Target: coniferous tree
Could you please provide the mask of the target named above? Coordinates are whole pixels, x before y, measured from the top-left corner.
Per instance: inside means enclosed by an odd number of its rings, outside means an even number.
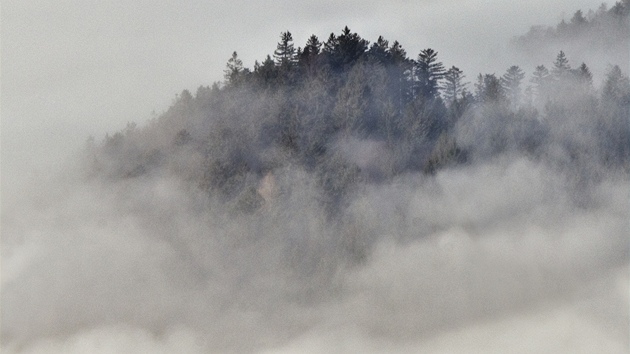
[[[622,166],[628,173],[630,170],[630,80],[627,76],[623,74],[619,66],[615,65],[609,71],[606,76],[602,90],[602,116],[598,129],[600,136],[599,140],[602,147],[602,158],[607,165],[612,166]]]
[[[301,52],[298,59],[299,59],[300,63],[309,63],[320,54],[322,44],[316,35],[311,35],[308,40],[304,48]]]
[[[451,105],[457,101],[458,97],[461,97],[466,85],[463,81],[465,77],[462,70],[454,66],[453,66],[444,74],[444,81],[442,85],[442,90],[445,100],[448,105]]]
[[[228,61],[226,67],[224,71],[224,77],[227,83],[234,84],[239,82],[243,75],[244,71],[242,60],[239,59],[236,51],[234,51],[231,57]]]
[[[361,135],[364,135],[368,128],[366,125],[366,117],[368,110],[371,93],[369,85],[369,78],[370,74],[368,66],[363,63],[354,66],[348,74],[348,79],[337,95],[337,103],[333,111],[333,115],[335,118],[335,127],[347,135],[351,133],[357,132]]]
[[[409,59],[407,58],[407,54],[406,52],[398,41],[394,41],[390,47],[389,50],[392,62],[396,65],[407,64],[408,66],[409,62]]]
[[[117,176],[133,178],[169,159],[172,150],[180,154],[197,153],[203,163],[199,185],[230,200],[254,200],[244,209],[257,209],[256,192],[250,183],[265,171],[290,163],[317,173],[325,196],[338,203],[367,172],[361,170],[335,149],[343,138],[368,139],[382,147],[392,154],[389,178],[406,171],[424,171],[430,173],[451,163],[461,162],[458,153],[465,151],[472,157],[491,157],[508,151],[543,156],[547,140],[567,153],[572,164],[587,154],[597,155],[606,166],[630,166],[630,126],[628,120],[630,105],[630,82],[618,66],[609,71],[598,98],[592,86],[592,75],[586,63],[572,70],[564,52],[560,52],[553,65],[553,74],[540,64],[532,75],[532,89],[536,92],[537,107],[519,106],[523,72],[518,66],[511,66],[501,78],[493,74],[479,75],[474,97],[464,89],[463,72],[454,66],[445,71],[434,50],[428,49],[421,52],[417,62],[409,59],[401,45],[380,37],[368,48],[367,42],[346,27],[339,36],[332,35],[325,44],[312,35],[303,49],[293,50],[290,32],[284,32],[274,54],[255,64],[252,73],[245,68],[235,51],[226,65],[226,86],[200,87],[195,98],[187,91],[182,92],[172,106],[158,121],[147,136],[167,136],[168,146],[161,146],[157,139],[150,139],[150,149],[136,142],[146,132],[130,129],[107,138],[103,150],[110,157],[121,156],[112,169]],[[599,151],[588,152],[592,141],[599,143]],[[282,70],[292,73],[291,81],[286,80]],[[544,120],[537,114],[544,103]]]
[[[595,99],[594,93],[593,82],[593,77],[591,72],[588,66],[584,62],[577,68],[571,70],[571,75],[567,79],[571,85],[573,85],[572,89],[574,97],[579,101],[583,102],[589,98]]]
[[[281,33],[281,39],[277,46],[276,50],[274,52],[275,63],[278,68],[279,77],[283,82],[292,84],[296,78],[296,73],[294,69],[297,65],[297,54],[294,47],[292,35],[289,31]]]
[[[630,13],[630,1],[628,0],[623,0],[615,3],[615,4],[609,11],[609,13],[613,15],[615,18],[620,19],[627,18]]]
[[[386,65],[390,64],[391,55],[389,51],[389,42],[381,36],[379,36],[376,42],[372,44],[367,53],[368,58],[372,61],[381,64]]]
[[[474,101],[471,94],[467,92],[466,87],[468,83],[463,82],[465,76],[459,68],[453,66],[445,73],[444,80],[442,87],[442,92],[448,108],[447,117],[447,128],[452,128]]]
[[[619,66],[615,64],[609,71],[606,76],[605,82],[602,91],[602,99],[607,102],[614,102],[618,104],[626,104],[630,103],[630,80],[622,72]]]
[[[503,101],[505,98],[505,94],[499,78],[497,78],[495,74],[486,74],[484,75],[480,74],[477,78],[477,82],[475,85],[475,97],[478,102],[483,103],[497,103]]]
[[[577,78],[579,83],[589,88],[592,87],[593,83],[593,77],[591,72],[587,65],[583,63],[576,69],[575,70],[575,74]]]
[[[535,68],[535,70],[532,75],[531,82],[533,85],[533,89],[536,96],[536,102],[544,102],[548,97],[548,93],[550,81],[551,77],[548,69],[544,65],[540,65]]]
[[[286,70],[295,65],[297,61],[296,55],[296,51],[294,47],[292,35],[289,31],[281,33],[281,39],[277,46],[276,50],[274,52],[274,56],[277,66],[281,67],[281,69]]]
[[[582,11],[581,10],[577,10],[574,14],[570,21],[571,25],[575,27],[578,26],[583,26],[589,23],[588,22],[587,20],[584,16]]]
[[[262,63],[262,64],[256,61],[254,67],[254,74],[258,83],[264,87],[272,87],[276,82],[278,75],[278,70],[273,60],[268,54],[266,58]]]
[[[557,25],[556,30],[557,34],[561,37],[565,37],[570,33],[569,31],[569,27],[565,20],[564,19]]]
[[[389,49],[390,58],[392,65],[388,68],[392,77],[393,91],[395,94],[394,100],[396,103],[398,112],[401,113],[405,104],[411,100],[412,96],[410,92],[410,83],[409,78],[413,63],[407,56],[406,52],[398,41],[394,41],[391,45]]]
[[[437,61],[437,52],[430,48],[421,51],[417,59],[414,78],[415,94],[427,98],[435,98],[439,93],[439,88],[440,82],[445,72],[442,62]]]
[[[514,108],[518,107],[520,105],[521,95],[521,83],[525,76],[525,74],[520,67],[516,66],[511,66],[504,75],[500,79],[503,91]]]
[[[310,56],[319,55],[322,44],[319,40],[317,36],[313,35],[311,35],[307,41],[304,51],[304,55]]]
[[[563,79],[567,75],[571,68],[568,60],[564,52],[560,51],[557,56],[554,62],[554,66],[551,72],[555,80]]]
[[[369,42],[363,39],[356,33],[352,33],[348,27],[346,26],[338,37],[333,34],[331,34],[328,40],[324,45],[324,52],[327,54],[329,62],[333,70],[338,71],[342,71],[347,69],[358,61],[365,53],[368,47]]]
[[[321,62],[321,58],[320,54],[322,45],[317,36],[311,35],[308,40],[303,50],[298,51],[298,63],[303,72],[304,72],[310,76],[314,76],[320,67]]]

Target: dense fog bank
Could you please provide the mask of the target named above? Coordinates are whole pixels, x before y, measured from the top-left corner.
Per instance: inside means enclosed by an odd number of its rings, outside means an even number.
[[[428,47],[410,58],[400,43],[380,37],[371,43],[347,27],[323,40],[313,34],[302,48],[294,45],[291,32],[281,32],[275,52],[248,69],[235,51],[226,63],[224,81],[179,93],[170,108],[143,124],[128,123],[125,129],[90,139],[70,157],[54,156],[54,162],[8,183],[13,190],[3,190],[1,267],[2,349],[12,353],[155,352],[519,352],[624,353],[630,345],[628,309],[630,244],[630,83],[627,67],[611,64],[597,78],[586,62],[582,63],[560,49],[532,68],[510,65],[503,74],[471,74],[441,62],[438,51]],[[628,1],[622,1],[587,18],[587,24],[606,23],[602,31],[586,30],[570,38],[573,44],[606,32],[617,42],[627,21],[610,22],[615,15],[628,21]],[[515,45],[533,45],[532,32],[516,41]],[[559,37],[560,29],[544,32]]]
[[[31,205],[20,205],[3,220],[3,341],[12,350],[56,351],[96,349],[119,351],[150,350],[245,351],[291,347],[303,342],[319,351],[332,339],[332,350],[398,350],[416,348],[466,328],[477,330],[509,318],[540,337],[533,320],[519,320],[555,311],[580,318],[578,332],[563,333],[571,340],[591,342],[580,335],[614,348],[627,348],[628,181],[625,176],[610,178],[588,189],[588,202],[574,196],[585,193],[567,182],[567,177],[540,163],[522,157],[443,171],[431,177],[409,174],[383,185],[368,186],[351,201],[341,221],[332,223],[315,201],[317,193],[305,172],[293,170],[280,171],[276,180],[292,184],[292,192],[253,214],[226,214],[186,185],[166,177],[107,183],[76,184],[69,180],[64,188],[47,189],[44,184]],[[505,333],[505,346],[520,338],[520,333]],[[598,306],[616,309],[600,312]]]

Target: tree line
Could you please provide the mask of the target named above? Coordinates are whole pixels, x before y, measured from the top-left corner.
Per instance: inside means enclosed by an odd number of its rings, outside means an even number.
[[[411,59],[398,41],[390,42],[381,36],[372,44],[346,27],[338,34],[330,34],[325,42],[312,34],[303,47],[295,47],[290,31],[281,33],[275,50],[251,69],[245,67],[235,51],[227,61],[223,82],[197,88],[195,95],[184,89],[168,110],[141,128],[131,124],[124,130],[106,137],[102,144],[90,144],[89,171],[94,175],[116,178],[135,178],[167,171],[193,183],[210,195],[233,205],[239,210],[256,211],[264,202],[255,188],[264,176],[290,166],[302,169],[314,177],[322,195],[321,201],[330,211],[338,210],[362,184],[385,182],[410,171],[430,175],[442,169],[508,154],[516,154],[553,162],[559,168],[574,169],[580,183],[592,180],[602,169],[628,172],[630,168],[630,82],[619,66],[611,66],[600,88],[595,88],[588,64],[582,63],[574,67],[562,50],[549,67],[539,64],[529,75],[516,64],[501,74],[478,74],[471,83],[457,66],[445,67],[435,49],[427,48]],[[368,158],[360,157],[362,141],[379,147]],[[347,147],[352,140],[358,142],[358,152]]]

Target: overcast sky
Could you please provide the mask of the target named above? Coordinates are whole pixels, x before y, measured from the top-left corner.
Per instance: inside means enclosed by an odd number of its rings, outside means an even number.
[[[281,0],[262,2],[235,0],[230,2],[201,0],[184,1],[166,0],[157,1],[37,0],[4,0],[1,9],[1,73],[2,163],[4,176],[26,160],[30,164],[55,163],[63,150],[82,144],[90,134],[101,140],[105,133],[121,129],[129,120],[144,124],[154,110],[159,113],[168,107],[177,93],[222,79],[222,71],[232,51],[236,50],[248,68],[273,52],[281,31],[291,30],[297,46],[302,46],[312,33],[325,40],[332,31],[338,34],[345,25],[373,43],[379,34],[391,41],[398,39],[413,59],[422,48],[435,48],[446,66],[455,65],[463,69],[469,79],[479,72],[503,72],[508,65],[520,63],[507,62],[503,51],[511,36],[525,33],[532,24],[554,25],[562,18],[569,19],[576,9],[596,9],[601,0],[513,1],[498,0],[350,1],[291,1]]]

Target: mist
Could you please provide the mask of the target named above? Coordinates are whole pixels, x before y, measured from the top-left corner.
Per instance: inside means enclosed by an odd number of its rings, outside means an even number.
[[[529,76],[541,57],[513,61],[519,54],[509,41],[542,21],[550,26],[581,6],[594,8],[600,3],[490,4],[462,1],[439,5],[434,1],[371,6],[350,2],[331,12],[332,2],[292,4],[298,15],[253,5],[244,13],[250,24],[230,32],[233,9],[222,4],[150,5],[100,5],[103,15],[69,2],[56,9],[47,21],[37,22],[52,10],[37,1],[3,6],[2,131],[1,350],[11,353],[201,353],[246,352],[279,353],[363,352],[498,353],[510,352],[623,353],[630,347],[629,270],[630,192],[624,94],[605,93],[612,76],[610,66],[595,69],[592,88],[573,97],[553,96],[555,106],[541,100],[516,108],[479,98],[445,125],[410,125],[385,136],[375,119],[383,110],[375,103],[355,118],[352,105],[328,93],[327,75],[308,77],[291,89],[260,89],[256,83],[223,82],[218,89],[205,86],[218,79],[234,49],[249,64],[264,57],[285,29],[265,24],[268,18],[281,17],[279,25],[298,28],[293,39],[301,46],[313,32],[323,39],[346,24],[373,42],[380,35],[400,41],[413,59],[422,48],[435,47],[446,66],[461,65],[471,81],[478,73],[502,72],[511,65],[521,65]],[[351,68],[334,92],[352,102],[353,82],[364,82],[370,94],[386,96],[391,90],[364,73],[386,76],[386,68],[361,63]],[[314,101],[322,106],[301,111],[300,131],[287,142],[281,127],[284,107]],[[576,47],[568,55],[573,68],[596,55]],[[627,79],[627,56],[614,54],[603,61],[621,64],[621,90]],[[448,115],[416,98],[418,115]],[[558,43],[548,43],[544,64],[551,67]],[[33,51],[41,47],[54,57],[46,62]],[[124,26],[110,26],[110,20],[123,13]],[[196,94],[171,94],[202,85]],[[265,23],[254,37],[248,32],[258,23]],[[47,37],[58,38],[55,44],[43,45]],[[144,30],[134,23],[156,23]],[[387,20],[372,26],[381,14]],[[531,11],[531,17],[511,18]],[[470,42],[463,33],[480,38]],[[200,17],[206,11],[214,22]]]
[[[221,211],[209,212],[206,202],[176,181],[160,178],[106,185],[77,183],[69,179],[48,181],[25,202],[3,215],[2,292],[3,345],[10,352],[234,352],[266,351],[273,352],[384,352],[556,351],[561,352],[624,352],[628,345],[627,219],[629,198],[626,178],[614,179],[593,189],[588,207],[576,207],[565,177],[525,158],[443,172],[428,180],[408,175],[388,185],[370,187],[348,208],[345,225],[327,225],[322,211],[313,205],[307,174],[289,170],[282,178],[301,192],[255,216],[230,216]],[[352,241],[374,244],[370,252],[349,255],[360,261],[349,261],[343,246]]]

